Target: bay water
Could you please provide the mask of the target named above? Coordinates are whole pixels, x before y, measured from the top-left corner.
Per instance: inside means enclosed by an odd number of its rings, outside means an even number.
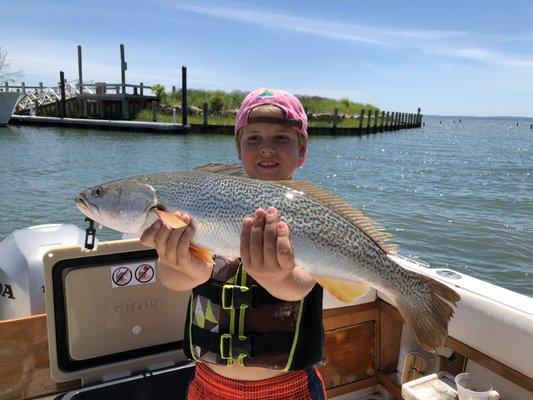
[[[318,136],[310,138],[308,158],[303,168],[294,175],[295,179],[307,179],[328,189],[376,219],[392,233],[401,253],[428,263],[433,267],[453,269],[533,297],[533,140],[532,119],[519,118],[426,117],[422,128],[362,136]],[[16,229],[47,223],[70,223],[85,228],[84,216],[75,208],[74,197],[82,189],[112,179],[157,171],[187,169],[210,162],[238,163],[233,137],[217,135],[182,135],[11,126],[0,128],[0,242]],[[100,240],[119,239],[121,234],[106,229],[96,231]]]

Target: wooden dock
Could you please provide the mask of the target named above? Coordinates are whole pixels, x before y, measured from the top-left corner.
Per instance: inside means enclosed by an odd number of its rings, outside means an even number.
[[[42,126],[71,128],[92,129],[117,130],[138,132],[169,133],[187,133],[190,127],[184,126],[180,123],[147,122],[145,121],[109,120],[70,118],[46,117],[39,116],[13,115],[10,120],[10,125],[19,125]]]

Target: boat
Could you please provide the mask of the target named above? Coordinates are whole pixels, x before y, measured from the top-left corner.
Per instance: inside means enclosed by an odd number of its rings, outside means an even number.
[[[0,92],[0,126],[3,126],[7,125],[16,106],[18,102],[22,96],[19,92]]]
[[[188,293],[177,293],[165,288],[157,279],[157,274],[143,274],[143,282],[135,281],[137,266],[157,270],[157,254],[141,245],[136,238],[99,242],[92,227],[83,230],[74,225],[49,224],[18,229],[0,243],[0,399],[40,398],[87,399],[183,399],[195,364],[186,359],[181,349],[183,327],[187,308]],[[323,311],[325,363],[320,369],[326,385],[328,398],[337,400],[424,399],[457,399],[457,388],[454,377],[463,372],[475,373],[489,381],[503,399],[529,400],[533,398],[533,298],[506,289],[451,269],[433,268],[417,260],[399,255],[392,257],[404,267],[415,270],[454,288],[462,298],[449,325],[449,335],[445,344],[432,355],[417,344],[398,311],[386,295],[373,289],[349,307],[324,292]],[[132,276],[124,275],[128,268]]]

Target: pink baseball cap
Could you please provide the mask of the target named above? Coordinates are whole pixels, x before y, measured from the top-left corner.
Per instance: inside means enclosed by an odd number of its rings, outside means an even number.
[[[307,129],[308,121],[306,113],[300,101],[293,95],[283,90],[273,89],[261,88],[251,92],[244,98],[236,117],[235,134],[242,128],[253,122],[280,122],[280,119],[270,118],[259,118],[249,119],[250,112],[256,107],[267,104],[270,104],[278,107],[284,111],[285,117],[284,121],[292,127],[306,139],[308,136]]]

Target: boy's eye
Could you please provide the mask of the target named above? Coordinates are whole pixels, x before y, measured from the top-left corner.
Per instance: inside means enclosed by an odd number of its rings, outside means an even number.
[[[257,141],[261,138],[260,137],[256,135],[253,135],[248,137],[247,136],[246,141],[251,142]]]
[[[289,137],[285,135],[278,135],[277,138],[278,141],[282,142],[286,142],[291,140],[290,137]]]

